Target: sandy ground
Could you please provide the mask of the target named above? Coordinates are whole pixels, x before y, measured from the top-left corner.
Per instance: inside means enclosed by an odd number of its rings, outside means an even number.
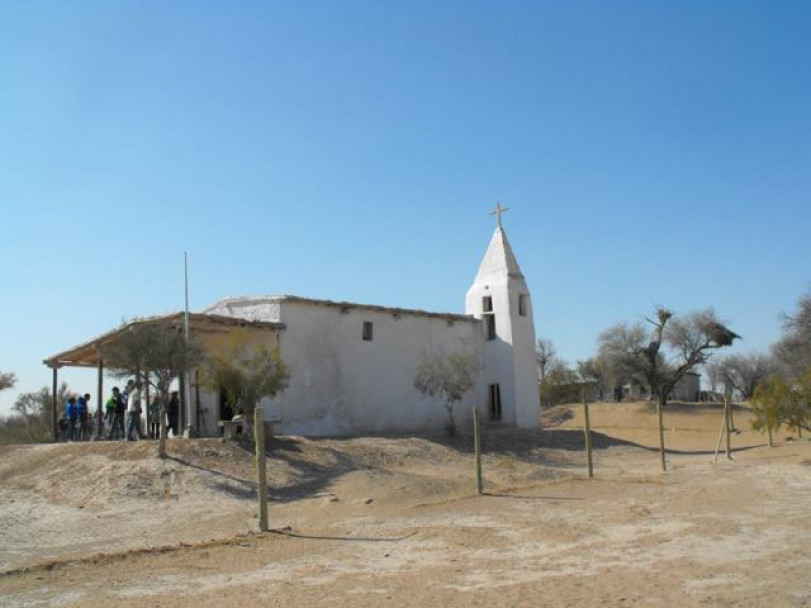
[[[581,409],[561,406],[545,413],[545,431],[487,430],[484,440],[485,496],[476,496],[470,437],[438,438],[274,439],[269,446],[270,519],[274,532],[257,535],[252,455],[235,444],[216,441],[170,440],[170,459],[160,462],[152,442],[22,446],[0,450],[0,606],[420,606],[811,606],[811,443],[779,432],[777,448],[766,448],[763,436],[745,430],[733,436],[734,460],[712,461],[722,417],[717,407],[673,406],[666,417],[670,472],[659,472],[654,416],[644,404],[592,406],[596,479],[585,479]],[[748,429],[747,411],[735,410],[736,426]]]

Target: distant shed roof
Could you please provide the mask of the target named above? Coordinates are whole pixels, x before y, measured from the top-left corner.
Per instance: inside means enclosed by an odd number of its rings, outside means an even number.
[[[62,352],[46,358],[43,363],[50,367],[72,366],[89,367],[95,367],[98,363],[100,350],[106,345],[113,343],[120,334],[132,327],[148,324],[163,324],[182,328],[184,320],[184,312],[167,314],[134,319],[109,332]],[[274,322],[252,321],[223,315],[200,313],[189,313],[189,323],[190,331],[197,333],[213,333],[233,327],[246,327],[279,330],[284,329],[284,324]]]

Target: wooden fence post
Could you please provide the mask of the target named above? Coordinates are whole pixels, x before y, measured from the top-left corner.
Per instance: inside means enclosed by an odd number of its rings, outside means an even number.
[[[52,363],[52,385],[51,432],[51,437],[53,442],[58,442],[60,438],[59,434],[57,410],[58,406],[57,400],[58,382],[58,366],[54,363]]]
[[[588,400],[584,391],[583,397],[584,419],[584,427],[585,441],[587,456],[588,477],[593,478],[592,442],[591,436]]]
[[[266,532],[268,528],[267,499],[266,464],[265,447],[264,418],[262,408],[256,407],[254,414],[254,429],[256,449],[256,460],[258,484],[259,506],[259,528],[260,532]]]
[[[477,492],[479,495],[483,494],[482,463],[481,458],[481,433],[479,415],[478,409],[474,405],[473,410],[474,438],[475,464],[476,464]]]
[[[731,432],[730,416],[731,408],[731,388],[728,383],[725,385],[724,404],[724,424],[726,439],[726,457],[731,460],[731,442],[730,438]]]

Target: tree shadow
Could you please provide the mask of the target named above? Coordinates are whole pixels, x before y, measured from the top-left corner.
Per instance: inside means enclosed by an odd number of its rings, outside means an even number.
[[[666,415],[668,412],[675,413],[685,413],[708,412],[723,414],[724,404],[721,402],[704,402],[690,403],[677,401],[666,404],[663,411]],[[751,412],[751,409],[740,404],[732,403],[730,409],[734,412]],[[655,402],[650,402],[654,412],[656,407]]]

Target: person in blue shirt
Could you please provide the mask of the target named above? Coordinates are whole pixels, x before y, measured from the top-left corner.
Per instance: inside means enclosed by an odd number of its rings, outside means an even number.
[[[91,428],[89,421],[89,407],[90,395],[86,393],[84,396],[80,396],[77,401],[78,419],[79,426],[78,433],[78,440],[85,441],[90,438]]]
[[[77,433],[76,428],[76,424],[78,420],[78,409],[76,397],[70,397],[65,406],[65,415],[68,422],[68,440],[75,440]]]

